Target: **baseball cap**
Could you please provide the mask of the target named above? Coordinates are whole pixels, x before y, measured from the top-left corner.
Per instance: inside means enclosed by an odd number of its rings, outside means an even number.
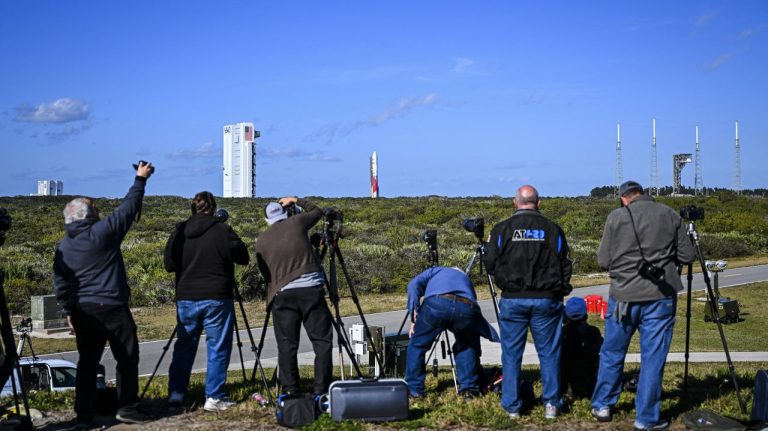
[[[289,216],[288,215],[284,208],[277,202],[269,202],[265,208],[265,217],[268,225],[271,225],[278,221],[285,219]]]
[[[585,317],[587,313],[587,309],[585,299],[578,297],[572,297],[566,302],[565,311],[566,316],[571,320],[579,320]]]
[[[630,180],[631,181],[627,181],[620,185],[619,191],[619,195],[622,196],[632,191],[638,191],[643,194],[643,188],[638,182]]]

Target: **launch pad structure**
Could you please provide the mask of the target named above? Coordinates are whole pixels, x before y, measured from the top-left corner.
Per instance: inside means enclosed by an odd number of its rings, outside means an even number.
[[[673,194],[679,194],[681,186],[681,174],[683,167],[687,164],[692,162],[692,154],[688,153],[683,153],[679,154],[673,154]]]

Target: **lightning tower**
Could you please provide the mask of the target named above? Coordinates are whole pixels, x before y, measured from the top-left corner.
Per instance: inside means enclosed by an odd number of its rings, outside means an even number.
[[[735,193],[740,195],[742,190],[741,179],[741,169],[740,152],[740,148],[738,126],[738,120],[735,123],[735,142],[734,157],[733,180],[733,188]]]
[[[695,171],[694,194],[697,195],[704,195],[704,188],[702,175],[701,156],[701,149],[699,139],[699,128],[700,127],[696,126],[695,131],[696,140],[695,147]]]
[[[621,150],[620,127],[620,123],[617,123],[617,134],[616,157],[615,175],[614,182],[614,197],[618,198],[619,187],[623,181],[623,174],[622,157]]]
[[[379,196],[378,174],[378,170],[377,155],[375,150],[370,158],[370,182],[371,198],[378,198]]]
[[[656,122],[655,117],[652,122],[652,135],[651,158],[651,166],[649,186],[649,194],[653,196],[658,196],[659,192],[658,166],[657,159],[656,129]]]

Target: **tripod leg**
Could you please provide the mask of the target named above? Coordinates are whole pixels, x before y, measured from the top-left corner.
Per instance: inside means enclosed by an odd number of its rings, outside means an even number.
[[[163,349],[163,351],[151,375],[144,388],[140,397],[139,398],[139,402],[143,401],[148,388],[157,372],[161,363],[171,344],[177,333],[178,325],[173,329],[172,333]]]
[[[692,264],[689,264],[687,271],[687,294],[686,317],[686,328],[685,349],[684,382],[684,386],[683,390],[686,395],[688,392],[688,377],[689,373],[688,369],[689,363],[689,357],[691,312],[691,303],[692,283],[693,277]]]
[[[707,290],[707,294],[710,302],[713,318],[716,322],[723,347],[734,388],[739,405],[742,414],[746,414],[746,408],[742,398],[734,367],[727,344],[718,309],[718,301],[714,294],[711,282],[706,267],[704,256],[699,243],[698,234],[693,227],[692,222],[689,228],[689,234],[694,245],[701,268]]]
[[[247,377],[245,368],[243,355],[241,338],[240,338],[238,325],[236,315],[233,320],[234,320],[234,329],[239,355],[243,377],[243,383],[247,382]]]
[[[395,341],[394,342],[396,346],[398,344],[403,329],[408,319],[409,315],[408,309],[406,312],[402,322],[399,328],[395,337]],[[386,371],[386,366],[392,358],[392,354],[395,352],[396,348],[392,348],[386,355],[382,369],[382,375],[385,375]],[[393,369],[395,368],[397,367],[393,367]]]
[[[268,324],[270,319],[271,309],[271,303],[267,306],[265,318],[263,324],[259,344],[255,352],[255,355],[258,360],[260,365],[260,358],[264,344],[266,333],[268,328]],[[255,381],[256,368],[254,367],[251,377],[251,381]]]
[[[451,345],[450,340],[447,329],[444,333],[444,338],[447,346],[447,350],[448,356],[450,363],[453,379],[455,389],[457,394],[459,393],[459,388],[457,379],[456,370],[454,363],[454,359]]]
[[[270,387],[266,377],[264,369],[260,360],[261,353],[264,343],[271,310],[271,302],[267,307],[266,314],[258,347],[255,346],[253,337],[249,326],[248,328],[248,332],[251,342],[251,348],[255,356],[255,362],[250,381],[255,381],[255,375],[258,368],[264,389],[267,393],[270,404],[274,405],[274,401]],[[241,299],[240,301],[241,312],[243,315],[245,320],[245,312]],[[275,379],[277,368],[275,368],[275,373],[272,378]],[[239,298],[239,292],[237,292]],[[247,319],[246,321],[245,321],[247,326]]]
[[[346,282],[350,290],[351,296],[356,307],[360,318],[363,325],[366,337],[371,346],[376,360],[381,368],[383,365],[383,357],[378,350],[371,334],[369,325],[368,325],[358,297],[348,272],[341,252],[336,244],[334,243],[331,256],[332,261],[335,255],[338,259]]]

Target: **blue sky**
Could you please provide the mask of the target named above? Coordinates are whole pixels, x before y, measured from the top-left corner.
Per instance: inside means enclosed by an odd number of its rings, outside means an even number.
[[[743,188],[768,187],[768,122],[768,1],[754,1],[420,2],[82,1],[75,2],[11,0],[0,3],[0,145],[2,151],[1,196],[35,193],[37,179],[63,179],[67,195],[122,196],[131,182],[131,162],[146,158],[158,167],[146,193],[189,196],[202,189],[221,195],[222,125],[251,120],[263,136],[257,140],[257,193],[261,196],[306,195],[363,197],[369,195],[368,157],[378,151],[381,196],[511,196],[519,185],[531,182],[545,196],[586,195],[592,187],[614,182],[616,124],[621,122],[624,178],[649,183],[651,122],[656,117],[660,184],[672,185],[672,153],[694,152],[695,126],[699,124],[704,185],[731,188],[733,179],[734,120],[739,120]],[[694,166],[683,171],[683,185],[694,185]]]

